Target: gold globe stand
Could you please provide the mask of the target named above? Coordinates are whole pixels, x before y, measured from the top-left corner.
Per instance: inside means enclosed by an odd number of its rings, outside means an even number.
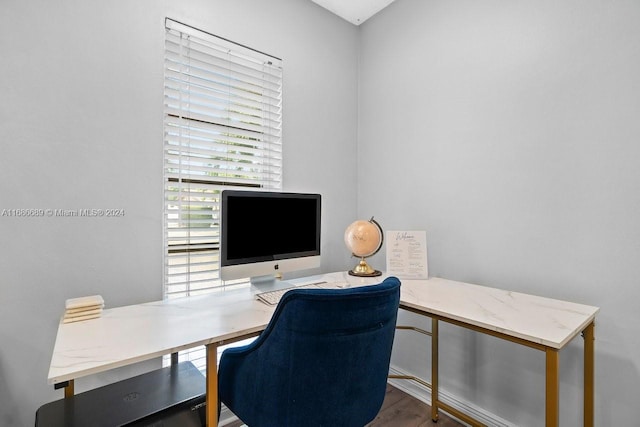
[[[380,270],[376,270],[369,266],[363,257],[360,261],[358,265],[351,270],[348,271],[349,274],[353,276],[366,277],[374,277],[379,276],[382,274]]]

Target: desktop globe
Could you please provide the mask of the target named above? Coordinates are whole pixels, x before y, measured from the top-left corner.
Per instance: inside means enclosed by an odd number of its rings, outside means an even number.
[[[360,258],[359,264],[348,272],[354,276],[371,277],[380,276],[381,272],[370,267],[364,259],[377,253],[383,245],[383,231],[380,225],[373,217],[369,220],[356,220],[346,228],[344,235],[344,240],[347,247],[353,255]]]

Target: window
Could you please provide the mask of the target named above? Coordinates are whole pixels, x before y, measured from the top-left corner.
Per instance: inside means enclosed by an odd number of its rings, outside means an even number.
[[[281,190],[282,184],[282,151],[281,128],[282,73],[281,60],[167,18],[165,22],[164,143],[164,298],[170,298],[223,290],[238,285],[240,281],[223,283],[219,276],[219,249],[220,193],[224,188]]]

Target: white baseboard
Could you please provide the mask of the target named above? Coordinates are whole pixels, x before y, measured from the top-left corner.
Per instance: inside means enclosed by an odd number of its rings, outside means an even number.
[[[518,427],[513,424],[489,412],[451,394],[440,388],[439,393],[440,400],[450,406],[462,412],[491,427]],[[418,399],[431,406],[431,390],[425,386],[413,380],[401,379],[389,379],[389,383],[395,387]],[[389,374],[394,375],[411,375],[413,374],[405,372],[391,366]],[[448,414],[446,415],[457,420],[454,416]]]

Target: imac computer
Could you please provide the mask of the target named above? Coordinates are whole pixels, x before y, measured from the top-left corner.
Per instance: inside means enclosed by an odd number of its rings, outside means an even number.
[[[221,244],[220,275],[223,280],[250,278],[252,284],[259,290],[264,291],[281,287],[276,280],[276,274],[316,268],[320,267],[321,207],[321,198],[320,194],[229,190],[224,190],[222,194],[221,209]]]

